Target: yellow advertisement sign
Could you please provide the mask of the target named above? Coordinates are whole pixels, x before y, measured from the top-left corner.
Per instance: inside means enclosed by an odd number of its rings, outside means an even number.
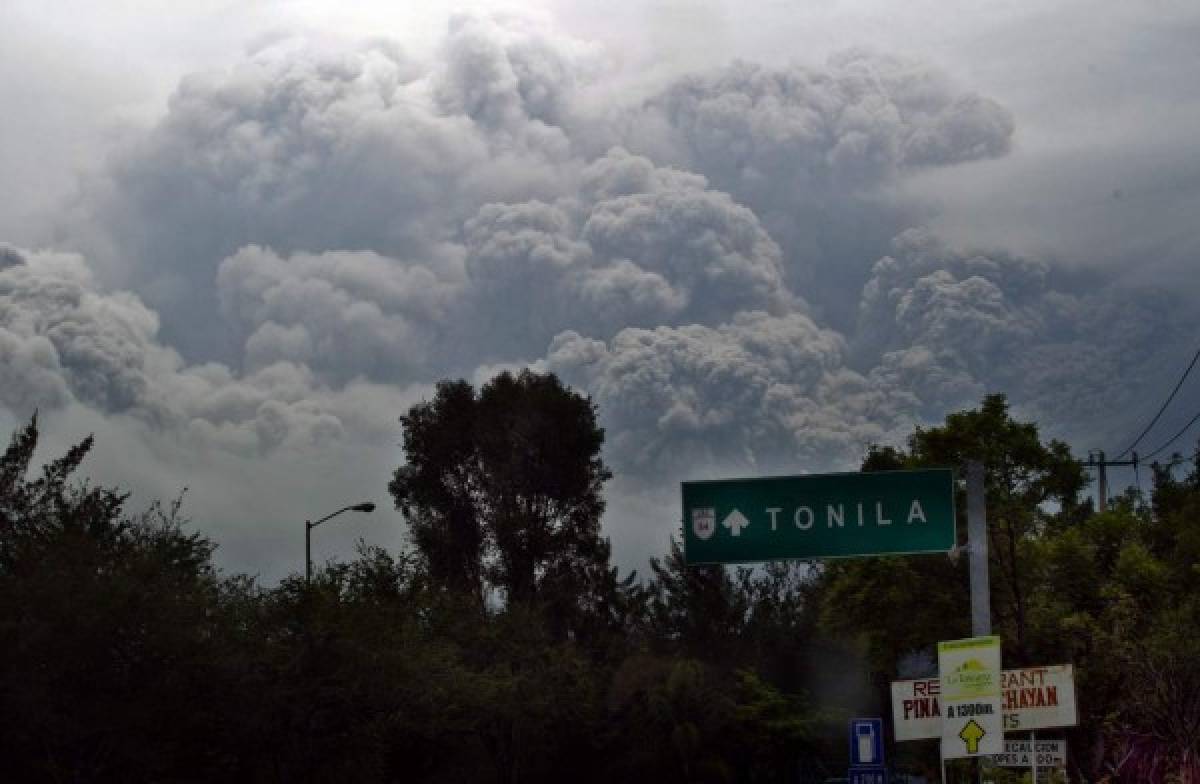
[[[1003,753],[1003,733],[1000,638],[996,635],[959,640],[938,642],[939,673],[942,708],[942,754],[945,759]]]

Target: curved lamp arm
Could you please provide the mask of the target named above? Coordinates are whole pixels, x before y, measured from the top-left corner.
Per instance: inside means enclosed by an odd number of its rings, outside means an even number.
[[[371,502],[357,504],[344,507],[314,522],[306,521],[306,525],[311,529],[322,523],[347,511],[355,511],[367,513],[373,512],[375,508],[375,504]]]
[[[347,511],[354,511],[367,513],[374,512],[375,504],[371,502],[365,502],[344,507],[314,522],[305,521],[305,534],[306,586],[311,582],[312,569],[311,552],[311,530],[322,523]]]

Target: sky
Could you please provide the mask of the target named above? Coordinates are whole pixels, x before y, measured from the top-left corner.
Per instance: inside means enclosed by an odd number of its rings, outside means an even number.
[[[314,534],[315,559],[351,558],[357,540],[399,549],[408,541],[385,485],[402,458],[399,416],[447,377],[483,383],[506,368],[553,372],[597,403],[612,472],[603,529],[623,570],[663,554],[679,517],[680,480],[855,469],[870,444],[892,444],[995,391],[1078,454],[1122,451],[1150,420],[1200,345],[1200,100],[1200,8],[1194,2],[964,2],[636,0],[512,3],[8,1],[0,7],[0,309],[0,426],[7,433],[39,411],[46,459],[92,432],[98,441],[83,470],[95,481],[129,488],[131,510],[182,494],[191,524],[217,542],[220,567],[273,581],[303,568],[303,521],[364,500],[378,503],[375,514],[345,516]],[[1200,410],[1200,373],[1194,374],[1138,448],[1143,455],[1165,443]],[[1159,456],[1193,445],[1194,429]],[[1136,480],[1130,471],[1113,471],[1118,487]]]

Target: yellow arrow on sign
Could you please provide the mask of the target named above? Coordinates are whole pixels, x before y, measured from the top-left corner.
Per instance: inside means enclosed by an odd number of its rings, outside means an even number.
[[[979,741],[986,735],[986,731],[972,718],[959,733],[959,737],[965,742],[968,753],[973,754],[978,753]]]

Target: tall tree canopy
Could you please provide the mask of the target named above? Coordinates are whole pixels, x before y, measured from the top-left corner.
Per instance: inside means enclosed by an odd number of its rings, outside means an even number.
[[[969,633],[965,559],[933,555],[745,567],[688,566],[675,542],[641,584],[618,579],[598,528],[605,471],[591,402],[544,375],[501,375],[478,391],[465,382],[448,382],[404,417],[408,459],[392,483],[396,501],[414,523],[416,551],[396,555],[362,544],[356,561],[323,565],[310,582],[295,574],[270,589],[213,567],[209,540],[182,530],[175,504],[130,517],[123,492],[74,481],[91,439],[36,469],[37,422],[19,430],[0,457],[0,706],[0,755],[12,780],[495,782],[653,780],[668,782],[820,782],[845,770],[844,718],[887,709],[887,680],[932,673],[934,642]],[[1200,622],[1200,459],[1184,479],[1157,465],[1150,499],[1130,489],[1101,515],[1078,501],[1082,475],[1062,444],[1043,442],[1032,424],[1013,421],[1003,398],[995,396],[935,427],[918,429],[904,448],[871,449],[863,470],[949,464],[981,456],[987,464],[995,626],[1005,643],[1005,665],[1073,663],[1079,695],[1080,726],[1066,729],[1072,780],[1162,784],[1200,781],[1200,645],[1193,631]],[[937,775],[936,744],[902,744],[888,753],[899,770]]]
[[[0,706],[0,753],[5,761],[5,778],[15,781],[67,780],[71,781],[164,780],[180,769],[222,770],[232,730],[222,711],[235,712],[237,699],[221,695],[219,658],[228,641],[214,608],[219,591],[210,560],[213,545],[201,536],[181,531],[177,504],[152,507],[145,515],[127,516],[124,493],[79,482],[73,477],[93,444],[90,436],[30,477],[39,436],[36,418],[16,433],[0,458]]]
[[[1005,661],[1015,665],[1030,664],[1029,599],[1034,537],[1049,530],[1059,530],[1079,520],[1087,511],[1078,498],[1086,482],[1082,466],[1072,457],[1066,444],[1056,440],[1042,441],[1036,424],[1013,420],[1004,395],[987,395],[978,409],[950,413],[941,426],[915,429],[904,450],[888,447],[871,449],[863,463],[863,471],[938,466],[962,470],[968,460],[980,460],[984,465],[994,628],[1006,641]],[[833,565],[827,570],[825,594],[834,625],[868,631],[876,666],[888,671],[904,653],[954,634],[969,634],[966,558],[953,563],[940,555],[894,559],[863,559]],[[959,522],[965,523],[965,497],[960,486],[957,502]],[[960,538],[965,535],[965,524],[960,524]]]
[[[477,391],[466,381],[440,382],[433,399],[416,405],[403,417],[405,464],[397,469],[389,486],[397,507],[406,516],[416,546],[436,582],[450,589],[464,589],[480,596],[489,588],[499,589],[508,604],[553,604],[566,596],[587,596],[610,579],[608,543],[599,535],[603,484],[611,475],[599,456],[604,436],[591,401],[566,387],[553,375],[524,371],[515,376],[505,371]]]
[[[916,429],[905,449],[875,448],[866,456],[864,471],[924,466],[961,467],[967,459],[980,459],[985,463],[993,625],[1003,642],[1005,667],[1073,662],[1080,696],[1080,726],[1066,731],[1072,748],[1072,774],[1090,780],[1106,774],[1116,782],[1200,781],[1200,754],[1193,736],[1200,710],[1200,650],[1191,632],[1200,618],[1196,558],[1200,551],[1200,466],[1182,481],[1156,466],[1154,492],[1148,504],[1132,489],[1106,513],[1097,514],[1080,497],[1085,481],[1083,467],[1060,441],[1043,441],[1035,424],[1013,420],[1004,397],[991,394],[978,409],[953,413],[940,426]],[[883,701],[888,679],[934,674],[931,647],[936,640],[969,635],[967,559],[930,555],[828,563],[818,586],[826,627],[864,644]],[[958,498],[959,519],[965,520],[962,491]]]

